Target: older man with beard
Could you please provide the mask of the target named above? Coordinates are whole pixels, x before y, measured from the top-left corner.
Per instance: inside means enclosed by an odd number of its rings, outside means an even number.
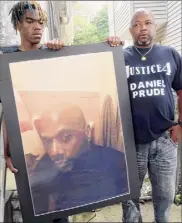
[[[138,168],[141,188],[145,176],[148,170],[152,186],[152,194],[154,209],[155,222],[169,222],[169,211],[174,200],[177,160],[177,147],[176,143],[179,139],[182,123],[182,59],[176,50],[171,47],[159,45],[155,44],[156,30],[156,24],[155,19],[152,13],[144,9],[139,9],[134,14],[130,22],[130,32],[133,39],[133,45],[124,49],[124,54],[132,112],[136,145]],[[134,200],[123,203],[123,222],[141,222],[141,218],[139,204],[139,200]],[[178,95],[179,121],[175,121],[174,110],[175,109],[172,88]],[[111,37],[107,39],[111,46],[116,46],[121,44],[120,38],[116,37]]]

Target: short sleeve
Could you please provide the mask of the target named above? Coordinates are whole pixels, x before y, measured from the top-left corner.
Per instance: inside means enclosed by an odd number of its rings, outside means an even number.
[[[175,91],[182,90],[182,57],[177,51],[173,49],[173,56],[177,67],[175,75],[172,83],[172,87]]]
[[[3,53],[0,49],[0,54],[4,54]],[[0,99],[0,105],[1,103],[1,97]]]
[[[0,48],[0,54],[3,54],[2,50]],[[0,105],[1,103],[1,97],[0,99]]]

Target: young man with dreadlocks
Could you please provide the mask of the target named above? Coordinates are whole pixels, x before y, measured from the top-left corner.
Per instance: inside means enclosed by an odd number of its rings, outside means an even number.
[[[43,45],[40,44],[41,40],[44,29],[47,25],[48,20],[47,15],[46,13],[36,1],[20,1],[13,6],[10,12],[11,17],[11,21],[13,25],[14,29],[20,33],[21,43],[19,47],[12,52],[15,52],[20,51],[35,50],[47,47],[54,50],[63,48],[63,41],[59,40],[53,40]]]
[[[13,50],[9,50],[9,52],[20,52],[27,51],[36,50],[44,48],[49,48],[54,50],[58,50],[62,48],[63,46],[63,41],[59,40],[53,40],[43,45],[40,44],[41,40],[44,29],[47,24],[48,19],[46,13],[37,2],[33,1],[20,1],[14,5],[10,12],[11,16],[11,21],[16,32],[19,31],[21,40],[20,46],[18,47]],[[17,173],[18,171],[19,170],[15,169],[12,163],[11,157],[10,155],[8,139],[6,129],[5,121],[3,120],[4,142],[5,146],[4,147],[5,152],[4,153],[7,166],[13,173]],[[68,221],[67,217],[59,219],[58,218],[59,222],[64,223],[68,222]],[[5,51],[4,51],[3,53],[9,53]]]
[[[20,1],[14,5],[10,12],[11,16],[11,21],[13,25],[14,29],[20,33],[21,42],[20,46],[13,50],[12,52],[16,52],[20,51],[21,52],[25,51],[36,50],[47,47],[54,50],[63,48],[63,41],[59,40],[54,40],[47,43],[43,45],[40,43],[44,29],[47,24],[48,19],[46,13],[37,2],[33,1]],[[8,168],[14,173],[15,173],[19,172],[13,167],[11,159],[9,155],[8,140],[5,137],[5,157]],[[6,136],[6,132],[5,125],[4,126],[5,136]]]

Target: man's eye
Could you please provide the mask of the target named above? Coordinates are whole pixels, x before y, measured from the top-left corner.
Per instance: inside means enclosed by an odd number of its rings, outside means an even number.
[[[44,144],[48,144],[47,145],[52,143],[52,140],[47,138],[43,138],[43,140]]]
[[[30,20],[25,21],[30,24],[33,23],[33,22],[34,21]]]
[[[39,24],[42,25],[44,24],[43,21],[39,21]]]
[[[149,25],[153,24],[150,22],[145,23],[148,25]]]
[[[64,142],[67,142],[71,140],[72,136],[72,135],[69,134],[69,135],[64,136],[64,140],[63,138]]]
[[[71,134],[66,133],[61,136],[63,137],[58,137],[62,139],[61,140],[65,143],[69,142],[71,140],[72,136]]]
[[[134,27],[138,27],[140,25],[138,24],[134,24]]]

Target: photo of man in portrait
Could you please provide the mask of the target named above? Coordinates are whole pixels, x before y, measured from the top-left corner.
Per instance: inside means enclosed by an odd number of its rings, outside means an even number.
[[[86,123],[83,113],[77,105],[69,105],[68,106],[59,110],[52,110],[44,112],[40,117],[34,120],[34,124],[41,139],[46,152],[44,156],[33,164],[35,167],[30,174],[30,179],[32,195],[36,212],[38,214],[44,213],[51,209],[52,211],[68,209],[74,207],[95,202],[113,197],[118,196],[128,191],[128,187],[126,165],[124,154],[111,147],[99,146],[93,143],[91,138],[92,132],[92,126]]]
[[[67,210],[119,197],[130,193],[130,188],[128,180],[128,170],[122,128],[122,123],[120,115],[112,54],[108,53],[93,54],[72,56],[68,59],[64,57],[53,59],[15,63],[10,66],[15,99],[22,141],[33,208],[36,216],[54,212]],[[56,67],[61,65],[61,73]],[[76,68],[77,70],[76,76],[74,74]],[[26,77],[23,73],[26,69]],[[52,73],[52,77],[50,80],[50,73]],[[108,61],[104,68],[105,61]]]

